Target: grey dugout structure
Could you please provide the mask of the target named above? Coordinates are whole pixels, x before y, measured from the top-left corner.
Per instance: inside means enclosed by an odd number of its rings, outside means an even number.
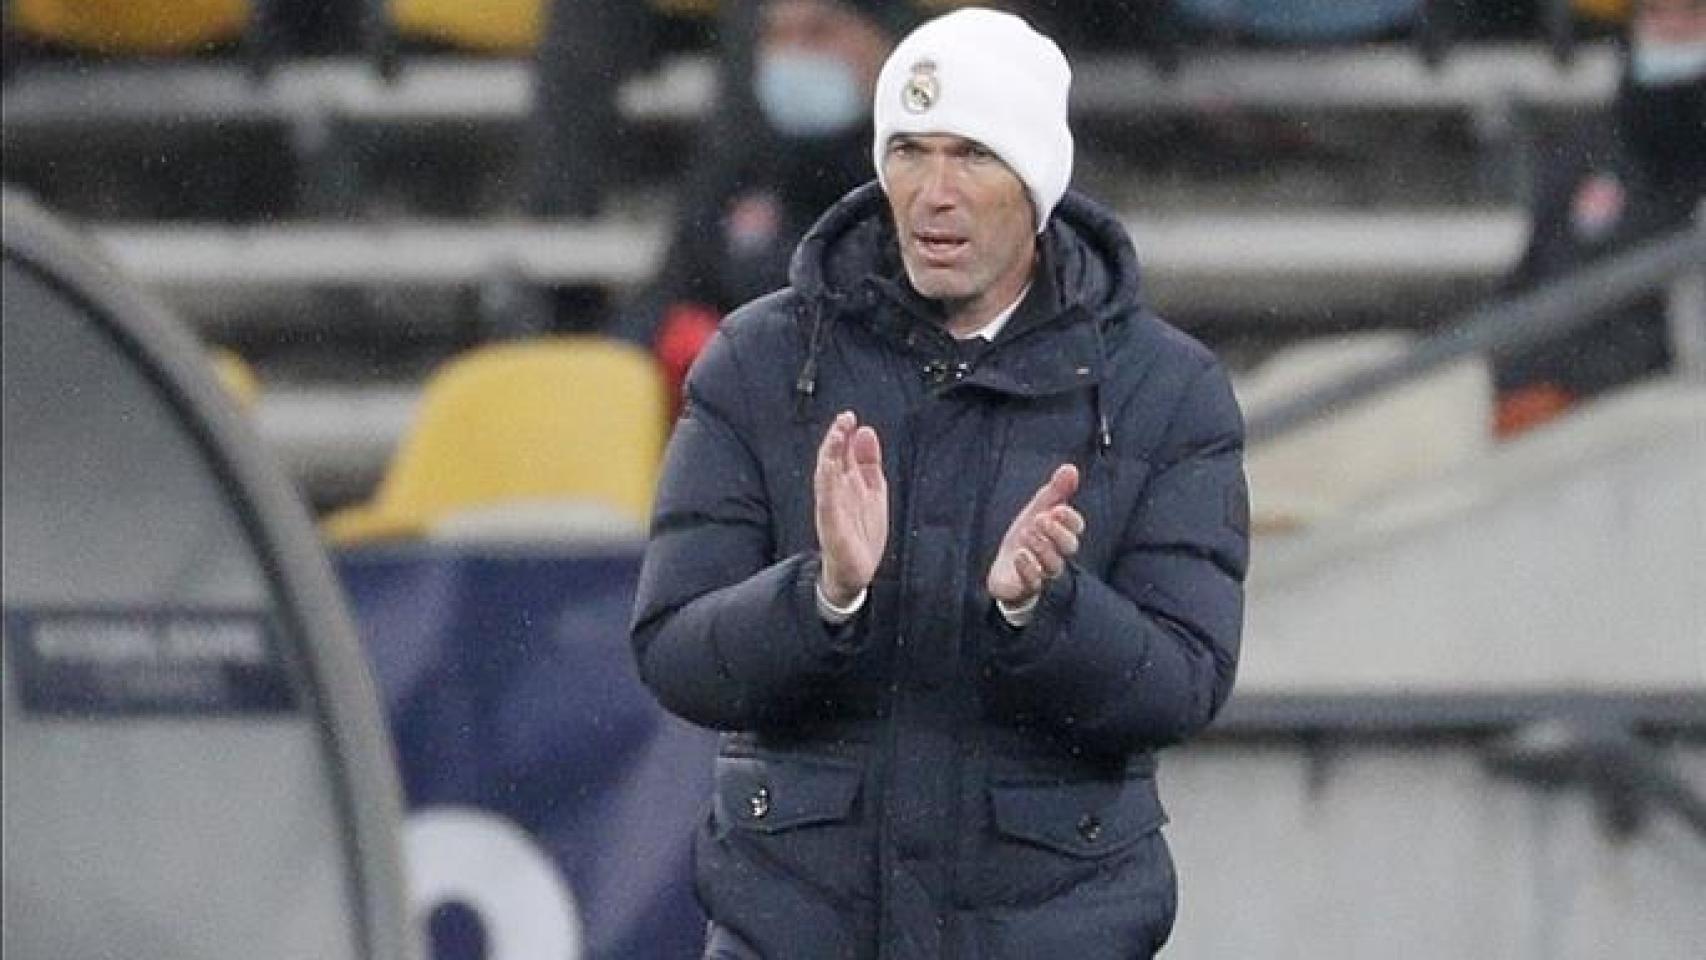
[[[19,195],[4,198],[3,592],[4,596],[4,909],[0,949],[7,957],[101,957],[171,960],[326,958],[408,959],[417,955],[407,920],[399,853],[400,791],[378,703],[339,589],[302,505],[213,376],[202,346],[86,250],[90,244]]]

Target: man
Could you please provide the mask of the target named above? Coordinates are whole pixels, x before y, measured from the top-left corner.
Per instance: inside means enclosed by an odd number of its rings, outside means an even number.
[[[915,15],[909,0],[765,0],[760,9],[751,89],[763,127],[738,138],[733,145],[711,154],[690,187],[657,278],[622,310],[614,331],[655,351],[673,386],[678,383],[725,313],[756,297],[785,286],[791,252],[822,211],[872,175],[865,135],[871,91],[882,62]]]
[[[1506,285],[1511,293],[1523,292],[1559,278],[1598,260],[1684,228],[1706,198],[1706,0],[1641,0],[1631,13],[1627,59],[1609,127],[1601,121],[1542,152],[1531,235],[1525,254]],[[1496,429],[1501,436],[1513,436],[1559,415],[1577,402],[1663,370],[1672,363],[1664,297],[1656,295],[1640,299],[1567,336],[1498,358],[1495,367],[1499,396]]]
[[[873,151],[882,181],[855,190],[822,217],[795,255],[791,286],[733,313],[696,364],[665,468],[636,603],[633,640],[642,677],[669,711],[724,733],[710,813],[697,840],[697,888],[711,920],[711,958],[1147,958],[1169,935],[1176,893],[1154,780],[1153,751],[1202,730],[1228,697],[1237,660],[1248,527],[1240,413],[1215,358],[1141,305],[1134,248],[1110,211],[1067,191],[1073,148],[1066,115],[1070,67],[1055,44],[1012,15],[966,8],[920,26],[888,58],[875,91]]]

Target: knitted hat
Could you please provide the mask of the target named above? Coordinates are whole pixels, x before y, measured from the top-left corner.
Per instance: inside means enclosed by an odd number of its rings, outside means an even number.
[[[888,142],[896,134],[951,134],[977,141],[998,155],[1024,183],[1033,201],[1039,234],[1071,179],[1074,145],[1066,117],[1071,70],[1060,47],[1016,16],[980,8],[964,8],[931,20],[903,39],[883,66],[875,89],[873,157],[881,179]]]

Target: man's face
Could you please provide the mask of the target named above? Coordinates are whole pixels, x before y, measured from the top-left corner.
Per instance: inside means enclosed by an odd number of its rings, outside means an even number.
[[[1635,6],[1630,25],[1629,73],[1627,79],[1638,102],[1626,105],[1647,112],[1646,121],[1659,123],[1667,140],[1675,138],[1686,153],[1699,154],[1706,144],[1706,130],[1702,130],[1702,96],[1706,82],[1706,0],[1645,0]]]
[[[1640,0],[1633,13],[1634,28],[1638,38],[1651,37],[1674,41],[1691,40],[1706,40],[1706,0]]]
[[[853,70],[867,95],[874,86],[878,74],[892,42],[875,23],[832,0],[770,0],[763,9],[760,21],[759,47],[763,53],[787,51],[827,55],[843,61]]]
[[[902,135],[891,138],[884,155],[884,176],[904,266],[915,289],[924,296],[947,303],[951,327],[957,334],[974,330],[1012,302],[1029,282],[1036,240],[1031,199],[1020,178],[1000,159],[980,143],[956,135]]]
[[[1687,56],[1688,50],[1696,60],[1706,48],[1706,0],[1644,0],[1635,7],[1631,22],[1631,36],[1636,57],[1663,48],[1665,57]]]

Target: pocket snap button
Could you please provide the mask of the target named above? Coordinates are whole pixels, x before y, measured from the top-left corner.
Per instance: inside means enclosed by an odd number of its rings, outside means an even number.
[[[1091,814],[1085,814],[1079,821],[1077,825],[1077,832],[1086,843],[1095,843],[1102,837],[1103,826],[1099,818]]]

